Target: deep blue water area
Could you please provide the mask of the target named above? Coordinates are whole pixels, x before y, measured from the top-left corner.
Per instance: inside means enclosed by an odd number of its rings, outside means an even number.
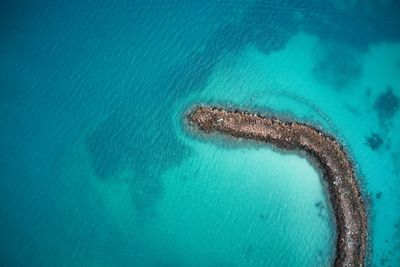
[[[335,224],[319,172],[301,155],[282,153],[269,147],[216,138],[206,139],[196,136],[185,126],[184,113],[191,105],[200,103],[233,106],[311,123],[337,136],[346,148],[354,161],[368,207],[371,233],[368,263],[373,266],[399,266],[400,260],[400,41],[400,2],[394,0],[262,1],[21,1],[0,2],[0,266],[329,266],[334,256]]]

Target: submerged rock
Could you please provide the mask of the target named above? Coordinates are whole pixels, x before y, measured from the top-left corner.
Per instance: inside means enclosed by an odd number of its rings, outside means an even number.
[[[371,135],[366,138],[367,145],[373,150],[377,150],[378,149],[382,146],[383,142],[383,140],[378,134],[374,133],[371,134]]]
[[[386,91],[380,94],[377,98],[374,104],[374,108],[378,114],[379,119],[381,124],[384,125],[396,114],[399,109],[400,105],[400,100],[398,96],[393,92],[393,88],[389,86]]]
[[[331,86],[333,88],[337,90],[341,90],[347,87],[361,77],[362,71],[362,66],[360,60],[359,55],[349,47],[342,44],[330,44],[326,49],[322,55],[318,58],[316,63],[312,71],[314,76],[320,81]]]

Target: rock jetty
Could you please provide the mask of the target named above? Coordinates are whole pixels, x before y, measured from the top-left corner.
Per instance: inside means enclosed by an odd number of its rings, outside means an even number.
[[[334,137],[306,124],[293,121],[288,121],[267,117],[238,110],[232,110],[207,106],[196,106],[188,112],[187,117],[188,123],[205,133],[217,133],[234,137],[258,141],[272,145],[280,149],[291,151],[305,151],[308,157],[315,161],[321,170],[323,175],[336,221],[337,234],[334,266],[364,266],[367,248],[367,234],[368,234],[366,209],[352,163],[345,150]]]

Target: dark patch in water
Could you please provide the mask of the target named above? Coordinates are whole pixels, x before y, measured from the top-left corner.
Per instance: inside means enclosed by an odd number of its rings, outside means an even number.
[[[213,59],[214,60],[222,58],[224,55],[224,53],[234,53],[240,51],[252,38],[252,30],[247,27],[242,23],[231,23],[224,26],[219,27],[211,36],[208,41],[206,45],[207,50],[204,52],[202,54]]]
[[[394,42],[400,40],[400,25],[398,13],[400,14],[400,1],[391,1],[384,3],[378,0],[360,1],[356,1],[345,10],[335,4],[335,1],[322,1],[314,0],[305,2],[297,0],[279,1],[258,1],[251,7],[245,13],[241,26],[244,31],[250,33],[250,41],[263,51],[267,53],[281,49],[292,35],[301,30],[311,34],[317,35],[320,39],[328,42],[332,41],[348,45],[360,51],[366,51],[369,44],[374,43],[388,41]]]
[[[369,44],[388,41],[396,41],[400,40],[400,28],[399,23],[400,5],[400,1],[390,1],[385,3],[379,0],[371,0],[367,1],[356,1],[348,8],[344,10],[334,5],[335,0],[329,3],[325,1],[313,1],[315,6],[311,9],[317,12],[306,12],[303,26],[306,32],[318,35],[323,40],[332,41],[344,43],[363,51],[367,49]]]
[[[329,45],[326,52],[317,62],[315,66],[312,71],[316,78],[321,81],[330,85],[334,88],[339,90],[344,88],[350,84],[355,81],[361,76],[362,70],[361,64],[358,58],[354,52],[350,51],[348,47],[343,46],[339,45]]]
[[[96,175],[100,178],[104,179],[112,175],[121,170],[123,162],[127,162],[126,155],[130,155],[130,151],[135,149],[135,144],[128,138],[133,135],[130,131],[134,130],[126,126],[122,119],[118,119],[118,115],[114,115],[101,122],[92,133],[86,136],[86,142],[88,151],[91,156],[91,163]]]
[[[323,206],[323,202],[321,201],[319,201],[314,204],[315,206],[315,207],[319,208]]]
[[[242,22],[242,28],[250,33],[249,40],[251,42],[259,49],[266,54],[283,49],[291,36],[298,32],[299,28],[299,22],[295,12],[288,8],[293,5],[289,3],[282,8],[278,9],[269,6],[265,6],[264,2],[258,2],[246,12]]]
[[[325,212],[325,206],[323,202],[321,201],[319,201],[314,204],[315,206],[318,210],[318,217],[325,219],[326,219]]]
[[[375,197],[377,198],[375,199],[380,199],[382,196],[382,192],[378,192]]]
[[[138,213],[143,214],[152,208],[163,192],[160,175],[165,169],[178,163],[186,154],[186,149],[172,133],[163,131],[162,129],[172,129],[169,113],[166,108],[160,105],[159,109],[150,106],[144,107],[133,106],[120,109],[104,120],[91,132],[86,137],[86,143],[94,172],[99,179],[107,180],[127,169],[131,169],[133,174],[128,183],[131,187],[133,205]],[[143,113],[150,111],[154,111],[155,114]],[[155,133],[149,137],[147,134],[149,132]]]
[[[159,177],[148,175],[150,176],[146,176],[136,179],[132,182],[131,191],[133,198],[133,204],[137,212],[141,215],[147,214],[151,209],[159,198],[161,197],[163,188],[161,183],[162,183]]]
[[[260,220],[265,221],[267,220],[267,215],[263,214],[260,214],[259,217]]]
[[[387,122],[395,115],[398,110],[400,106],[400,100],[398,96],[393,92],[393,88],[389,86],[386,91],[380,94],[377,98],[374,104],[374,108],[378,114],[378,117],[381,125],[385,125],[386,126]]]
[[[384,141],[383,140],[378,134],[374,133],[373,132],[370,136],[366,137],[366,142],[369,147],[373,150],[375,150],[379,149],[382,145]]]

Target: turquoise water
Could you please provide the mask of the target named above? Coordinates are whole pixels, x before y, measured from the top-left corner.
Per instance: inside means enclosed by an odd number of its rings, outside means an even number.
[[[335,227],[320,175],[307,160],[296,154],[284,153],[258,144],[218,138],[204,139],[193,134],[184,126],[183,113],[194,103],[224,104],[312,123],[339,137],[354,160],[367,201],[371,224],[370,266],[400,266],[400,20],[400,5],[395,1],[350,0],[324,1],[295,1],[214,1],[126,1],[115,3],[104,1],[20,1],[0,4],[0,261],[3,266],[324,266],[332,261],[335,239]]]

